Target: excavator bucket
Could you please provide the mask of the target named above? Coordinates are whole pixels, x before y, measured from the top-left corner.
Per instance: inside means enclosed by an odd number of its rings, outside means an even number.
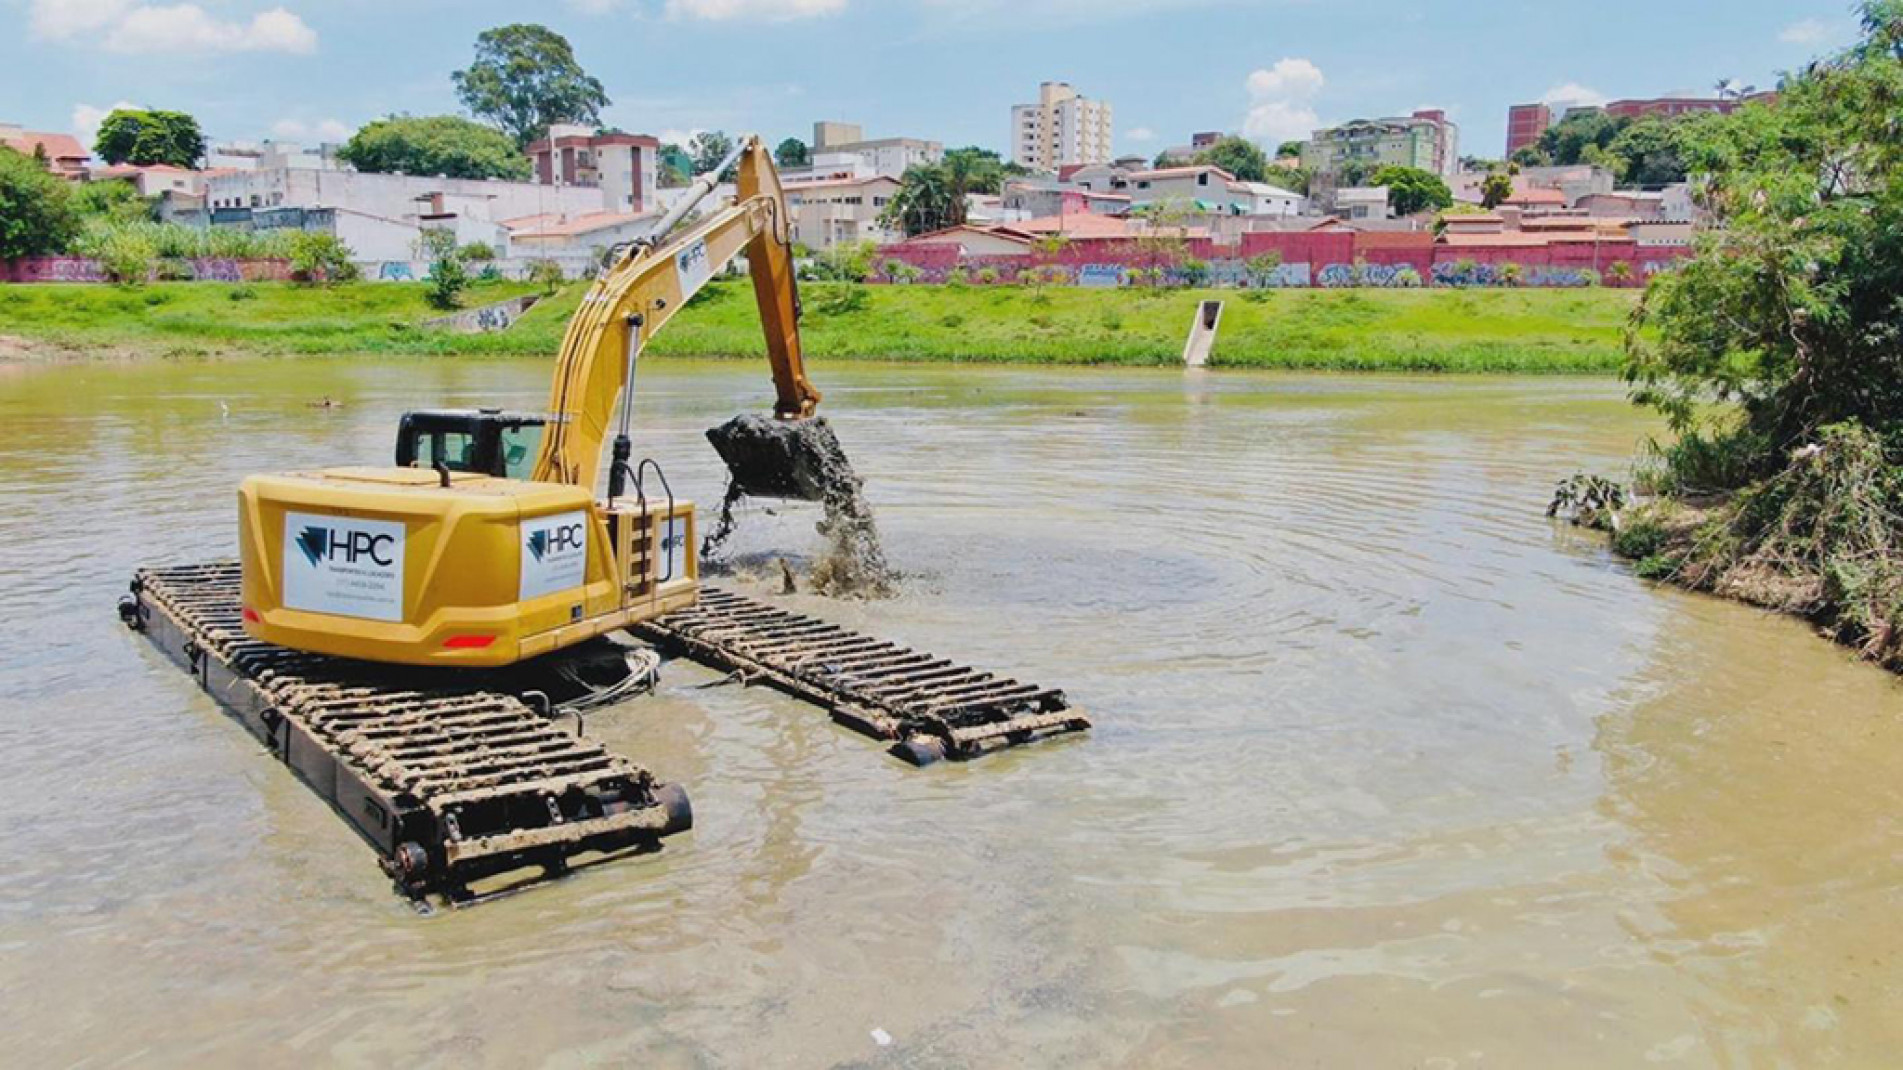
[[[858,480],[836,436],[823,418],[786,420],[745,413],[707,431],[707,437],[727,465],[737,492],[752,497],[822,501],[857,492]]]

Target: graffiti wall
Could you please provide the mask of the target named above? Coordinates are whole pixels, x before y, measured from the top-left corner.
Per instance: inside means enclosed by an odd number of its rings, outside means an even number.
[[[1549,244],[1443,245],[1430,233],[1365,233],[1334,231],[1245,234],[1237,245],[1221,246],[1198,240],[1184,256],[1171,258],[1131,241],[1076,242],[1057,256],[1031,252],[1013,255],[962,256],[957,245],[888,246],[878,254],[875,281],[963,282],[976,285],[1021,283],[1034,271],[1047,284],[1108,287],[1158,283],[1236,288],[1313,287],[1367,287],[1384,288],[1516,286],[1529,287],[1638,286],[1691,252],[1682,246],[1642,247],[1633,242],[1556,242]],[[884,269],[893,260],[908,266],[898,275]]]
[[[289,262],[281,260],[240,260],[225,258],[166,259],[153,267],[152,278],[170,281],[240,282],[245,281],[284,281],[290,278]],[[46,257],[0,262],[0,281],[16,283],[105,283],[111,281],[102,264],[95,259],[75,257]]]

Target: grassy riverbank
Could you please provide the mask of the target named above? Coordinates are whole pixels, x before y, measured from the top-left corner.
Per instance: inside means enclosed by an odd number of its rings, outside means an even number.
[[[1621,329],[1636,297],[1616,290],[1418,290],[1150,291],[809,284],[804,287],[804,340],[813,358],[1161,365],[1176,363],[1199,300],[1224,299],[1227,308],[1212,360],[1217,365],[1315,369],[1581,373],[1611,371],[1619,364]],[[159,284],[136,289],[91,285],[0,286],[0,335],[27,339],[35,351],[196,356],[231,350],[272,353],[377,353],[443,355],[551,355],[583,290],[575,285],[545,302],[504,333],[462,336],[420,326],[432,315],[419,284],[355,284],[322,291],[285,285]],[[655,355],[746,357],[762,353],[762,342],[748,283],[715,282],[651,344]],[[518,283],[489,283],[470,291],[470,307],[530,292]]]

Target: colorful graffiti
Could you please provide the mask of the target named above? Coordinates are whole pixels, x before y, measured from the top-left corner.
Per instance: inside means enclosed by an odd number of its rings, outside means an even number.
[[[380,281],[415,281],[415,276],[411,266],[408,262],[384,262],[379,267],[377,277]]]
[[[153,266],[151,277],[162,281],[194,281],[217,282],[288,280],[290,273],[288,262],[281,260],[239,260],[228,258],[199,258],[195,259],[166,259]],[[113,281],[100,261],[81,257],[46,257],[0,262],[0,281],[18,283],[105,283]]]

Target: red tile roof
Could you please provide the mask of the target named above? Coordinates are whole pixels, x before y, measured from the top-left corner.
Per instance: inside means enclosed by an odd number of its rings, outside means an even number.
[[[564,220],[560,216],[542,215],[504,222],[514,237],[560,237],[581,235],[630,223],[642,218],[643,214],[611,212],[601,212],[577,216]]]
[[[73,137],[67,134],[24,131],[20,136],[3,139],[6,146],[26,155],[34,155],[35,145],[43,145],[47,157],[52,160],[86,160],[91,154]]]

